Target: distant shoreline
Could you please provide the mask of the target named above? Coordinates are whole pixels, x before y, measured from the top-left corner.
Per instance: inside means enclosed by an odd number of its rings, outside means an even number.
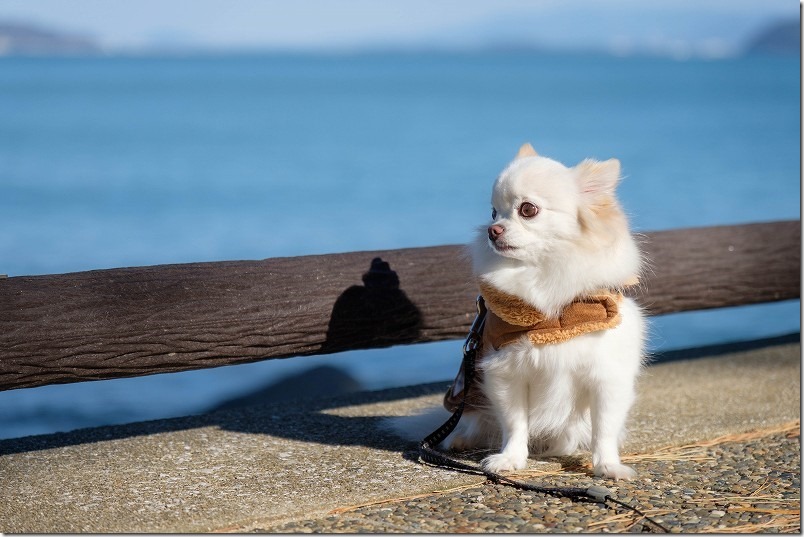
[[[137,47],[108,47],[87,35],[65,32],[28,23],[0,21],[0,58],[39,57],[127,57],[167,57],[174,58],[253,56],[333,56],[338,57],[380,55],[518,55],[523,54],[589,56],[633,58],[666,58],[678,60],[713,60],[732,59],[755,55],[800,56],[800,23],[797,19],[774,22],[741,44],[715,39],[696,41],[677,41],[660,44],[635,43],[623,38],[595,46],[563,47],[544,45],[514,39],[509,42],[492,40],[474,45],[456,44],[401,45],[382,43],[351,45],[297,47],[245,46],[215,47],[194,44],[148,45]]]
[[[149,60],[199,60],[265,58],[331,59],[366,58],[417,58],[425,56],[438,57],[471,57],[508,58],[512,59],[540,57],[547,58],[596,58],[629,61],[650,60],[672,62],[712,62],[737,61],[754,58],[770,60],[794,60],[798,62],[800,57],[796,55],[759,52],[731,56],[715,57],[689,56],[676,57],[662,54],[631,54],[623,55],[594,49],[582,50],[532,49],[503,50],[499,49],[469,50],[424,49],[410,50],[359,50],[339,51],[280,49],[193,49],[184,51],[166,50],[124,50],[108,51],[89,54],[81,53],[0,54],[0,61],[27,60],[35,61],[42,60]]]

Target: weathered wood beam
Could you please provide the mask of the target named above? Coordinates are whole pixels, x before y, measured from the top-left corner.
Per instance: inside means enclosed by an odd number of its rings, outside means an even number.
[[[447,246],[243,261],[188,264],[102,270],[67,274],[0,279],[0,390],[60,383],[171,372],[286,357],[462,338],[471,324],[476,290],[462,246]],[[645,234],[643,247],[651,264],[635,297],[653,314],[791,299],[800,296],[800,221],[662,231]],[[392,274],[380,264],[361,281],[376,256],[389,263]]]
[[[735,306],[800,298],[801,248],[801,222],[797,220],[765,223],[670,230],[645,234],[644,252],[650,264],[644,275],[645,286],[633,295],[653,315],[668,313]]]

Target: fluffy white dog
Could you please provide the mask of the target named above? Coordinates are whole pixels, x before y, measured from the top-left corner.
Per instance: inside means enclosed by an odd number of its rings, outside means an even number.
[[[629,410],[634,400],[635,380],[643,363],[645,324],[640,307],[620,293],[624,287],[637,283],[642,259],[615,194],[621,167],[616,159],[601,162],[586,160],[571,168],[537,154],[527,143],[493,184],[491,223],[482,227],[470,249],[474,272],[489,311],[484,332],[476,383],[470,390],[476,392],[457,428],[441,445],[446,449],[503,448],[482,461],[483,468],[495,472],[523,469],[530,453],[546,456],[570,455],[580,449],[591,450],[595,475],[616,479],[631,479],[636,473],[620,461],[619,448]],[[443,409],[440,416],[431,412],[419,417],[396,419],[392,427],[408,438],[417,437],[444,417]],[[461,383],[457,381],[445,399],[446,406],[460,398]]]

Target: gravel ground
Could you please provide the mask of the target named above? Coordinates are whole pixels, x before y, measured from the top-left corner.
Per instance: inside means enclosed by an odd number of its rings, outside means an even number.
[[[640,509],[673,532],[789,532],[800,533],[800,445],[799,428],[797,424],[776,431],[720,438],[709,442],[623,458],[640,473],[636,481],[613,484],[590,477],[587,458],[561,458],[563,468],[560,472],[520,477],[549,486],[576,486],[605,485],[615,493],[615,497]],[[636,514],[619,507],[605,507],[595,503],[575,502],[495,484],[486,484],[361,507],[345,508],[322,519],[298,521],[275,527],[257,528],[255,532],[308,533],[356,533],[371,532],[418,533],[518,532],[522,533],[623,532],[661,531]]]

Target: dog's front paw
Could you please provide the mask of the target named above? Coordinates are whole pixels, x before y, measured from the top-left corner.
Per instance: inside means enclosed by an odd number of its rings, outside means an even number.
[[[504,453],[494,454],[483,459],[481,463],[484,470],[495,473],[506,471],[519,470],[524,469],[527,465],[527,456],[523,457],[517,457]]]
[[[594,467],[594,472],[596,476],[614,479],[615,481],[620,480],[632,480],[636,475],[636,471],[626,465],[619,463],[600,463]]]

